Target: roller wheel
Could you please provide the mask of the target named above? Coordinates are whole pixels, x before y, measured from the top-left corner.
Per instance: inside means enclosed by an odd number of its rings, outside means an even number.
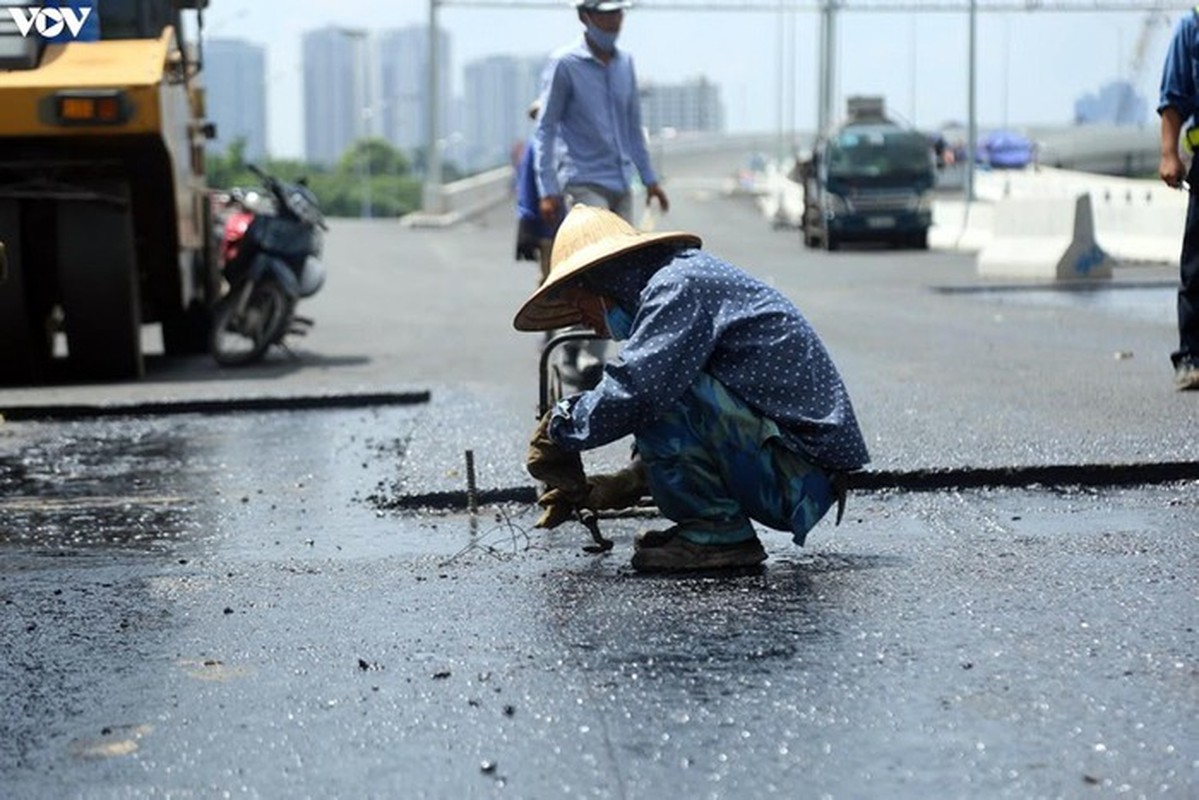
[[[191,260],[192,275],[188,276],[201,296],[195,298],[188,308],[175,308],[163,318],[161,325],[164,349],[167,356],[186,356],[208,352],[213,319],[213,304],[219,293],[220,278],[214,262],[215,254],[218,243],[209,234],[205,247],[192,253]],[[208,232],[212,230],[211,213],[204,211],[201,230]]]
[[[86,379],[115,380],[140,378],[144,373],[141,340],[140,297],[128,185],[123,180],[95,182],[90,187],[107,199],[92,201],[63,201],[58,204],[58,270],[71,374],[75,377]]]
[[[22,244],[19,204],[14,200],[0,200],[0,240],[5,243],[8,265],[7,275],[0,283],[0,384],[14,385],[35,383],[44,378],[50,364],[53,340],[49,326],[48,309],[40,309],[27,282],[25,274],[25,253]]]

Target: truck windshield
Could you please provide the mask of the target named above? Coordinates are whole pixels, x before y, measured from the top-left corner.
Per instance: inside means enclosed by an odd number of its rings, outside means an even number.
[[[854,177],[928,173],[932,168],[932,146],[921,136],[908,131],[888,132],[872,131],[868,132],[843,132],[829,143],[827,159],[829,175],[841,177]]]
[[[174,22],[175,13],[173,0],[100,0],[98,7],[100,22],[100,36],[102,40],[158,38],[166,26]]]

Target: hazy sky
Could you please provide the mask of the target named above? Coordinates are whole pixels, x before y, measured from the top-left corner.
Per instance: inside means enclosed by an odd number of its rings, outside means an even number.
[[[819,18],[815,12],[654,10],[652,0],[642,0],[626,17],[619,44],[634,56],[640,82],[675,82],[702,75],[720,84],[730,132],[767,132],[812,129],[816,118]],[[1169,22],[1151,27],[1140,74],[1133,76],[1134,53],[1144,29],[1145,12],[1035,12],[978,14],[977,103],[979,126],[1070,123],[1075,99],[1117,78],[1133,78],[1152,109],[1169,34],[1185,5],[1169,10]],[[926,128],[967,117],[968,22],[966,13],[845,11],[838,16],[838,110],[846,94],[885,94],[890,111]],[[427,23],[428,0],[290,0],[280,3],[257,0],[212,0],[204,21],[209,36],[241,38],[267,46],[270,146],[273,156],[296,157],[302,155],[300,42],[303,31],[331,24],[379,30]],[[558,8],[478,8],[442,0],[439,23],[450,35],[454,84],[460,88],[462,65],[490,54],[543,55],[581,32],[575,13],[566,0]]]

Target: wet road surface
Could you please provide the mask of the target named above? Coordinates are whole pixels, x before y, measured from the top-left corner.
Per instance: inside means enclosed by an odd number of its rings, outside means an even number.
[[[0,798],[256,797],[1193,797],[1199,794],[1199,636],[1199,485],[1192,477],[1131,486],[1040,485],[910,492],[899,485],[854,493],[842,526],[822,521],[801,550],[786,535],[762,531],[770,560],[757,574],[668,578],[636,577],[627,566],[634,532],[661,519],[603,519],[617,547],[601,557],[583,553],[587,533],[571,523],[550,534],[535,530],[529,502],[485,503],[480,510],[404,508],[404,499],[465,490],[465,451],[473,453],[479,487],[520,499],[532,488],[521,462],[535,402],[537,342],[508,328],[534,269],[495,257],[510,250],[511,225],[499,214],[458,232],[416,232],[346,219],[329,233],[330,284],[308,311],[319,324],[295,352],[246,371],[218,370],[205,360],[154,363],[142,384],[0,388],[0,407],[48,410],[0,425]],[[801,302],[844,371],[873,451],[872,473],[893,482],[928,469],[1195,463],[1199,400],[1169,390],[1170,322],[1078,304],[1004,304],[939,289],[976,285],[964,255],[871,252],[805,253],[790,234],[752,227],[746,206],[682,188],[673,194],[679,226],[701,230],[716,251],[754,265]],[[287,397],[350,397],[393,392],[402,401],[285,410]],[[235,399],[244,406],[228,413],[167,413],[170,402]],[[619,466],[623,445],[586,455],[590,470]],[[103,407],[105,416],[56,418],[52,409]],[[1123,279],[1163,281],[1169,271],[1140,267]],[[113,414],[126,403],[162,404],[155,413]],[[244,407],[248,397],[273,401],[271,410]]]
[[[0,632],[5,731],[0,750],[6,797],[289,797],[648,796],[963,797],[1192,796],[1197,787],[1195,627],[1197,494],[1193,483],[1107,490],[1020,490],[855,494],[842,527],[822,522],[802,551],[780,533],[762,532],[771,560],[760,574],[647,579],[627,568],[633,532],[653,520],[604,519],[617,547],[605,556],[586,555],[582,528],[538,533],[529,504],[486,505],[478,515],[390,510],[428,464],[414,434],[427,408],[75,421],[6,435],[29,441],[3,463],[6,482],[0,509]]]

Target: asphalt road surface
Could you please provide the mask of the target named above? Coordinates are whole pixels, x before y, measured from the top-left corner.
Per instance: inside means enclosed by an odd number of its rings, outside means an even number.
[[[523,454],[537,399],[538,337],[511,331],[511,315],[533,285],[535,266],[511,261],[514,227],[505,209],[449,230],[408,230],[386,221],[334,220],[327,247],[329,285],[303,309],[318,322],[309,337],[257,367],[223,371],[207,359],[152,360],[141,383],[0,389],[0,701],[0,798],[255,797],[414,797],[1191,798],[1199,795],[1199,638],[1195,630],[1199,577],[1199,396],[1172,391],[1167,355],[1174,341],[1170,267],[1124,267],[1106,291],[1035,291],[979,283],[969,255],[863,250],[804,252],[794,231],[772,231],[745,198],[728,198],[675,164],[674,210],[657,225],[696,230],[716,252],[772,281],[796,300],[823,336],[851,391],[874,457],[840,527],[822,521],[801,550],[782,533],[762,532],[770,558],[760,573],[664,579],[634,575],[627,565],[633,533],[662,519],[622,517],[601,522],[617,547],[601,557],[584,553],[582,527],[536,532]],[[586,455],[590,470],[619,466],[625,452],[621,444]],[[464,508],[469,450],[482,505],[474,516]]]

